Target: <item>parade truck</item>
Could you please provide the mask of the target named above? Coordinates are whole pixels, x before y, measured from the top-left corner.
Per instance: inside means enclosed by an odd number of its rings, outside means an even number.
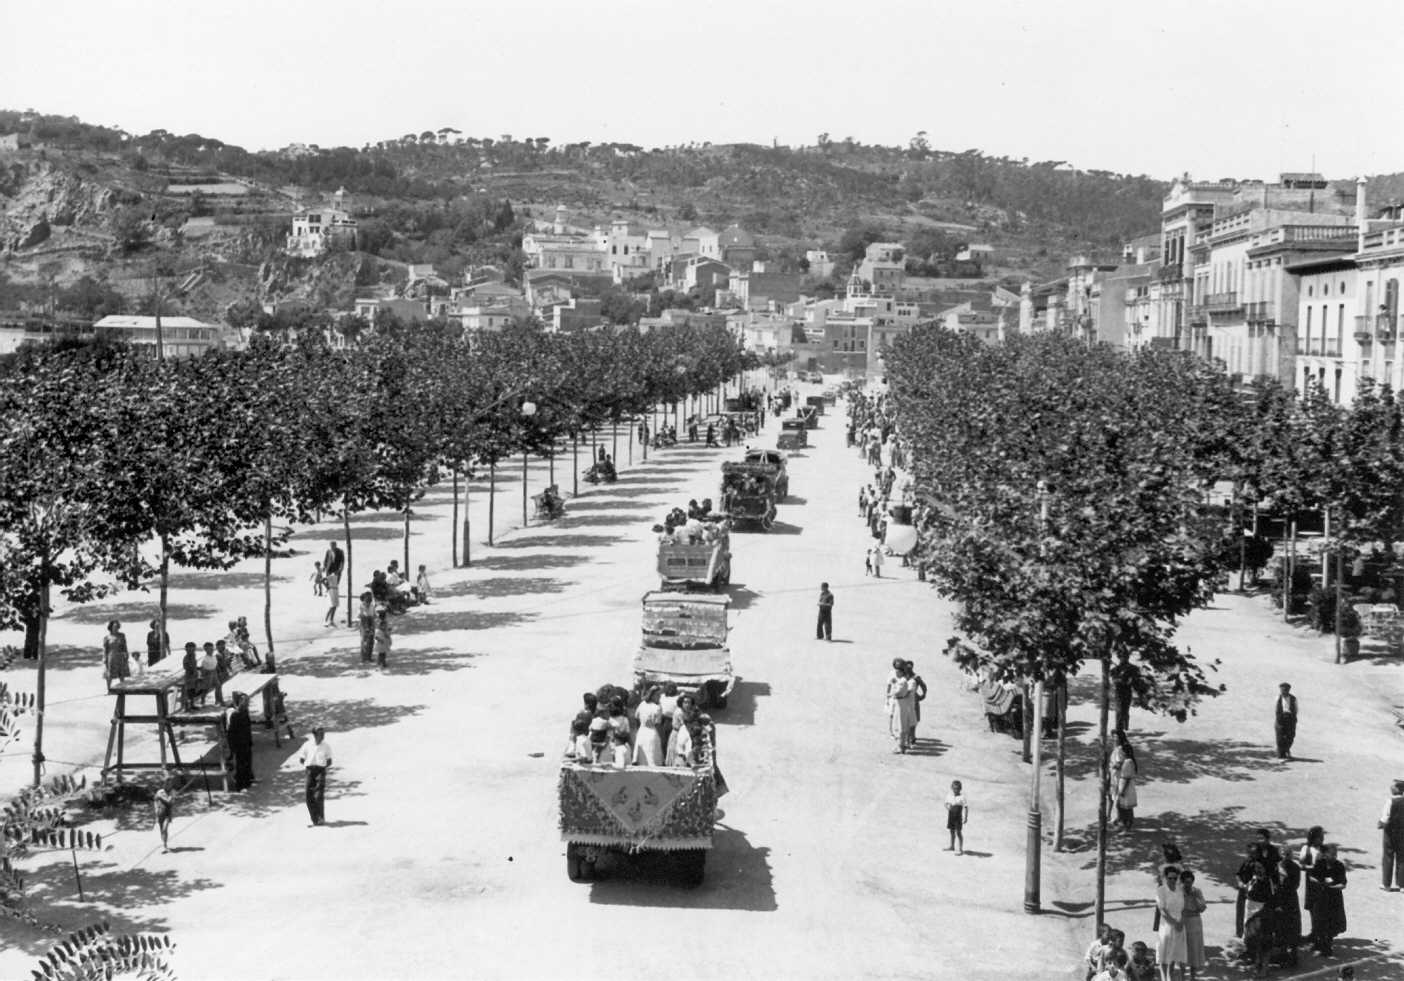
[[[729,548],[729,535],[725,522],[716,522],[711,532],[712,539],[691,544],[677,541],[672,535],[659,542],[657,558],[657,566],[661,591],[673,590],[710,589],[719,593],[730,583],[731,555]]]
[[[788,460],[787,455],[779,449],[756,448],[745,451],[744,462],[764,465],[774,468],[773,482],[777,501],[783,502],[789,495]]]
[[[770,531],[776,516],[776,491],[777,468],[762,462],[724,462],[722,466],[721,502],[723,512],[729,516],[734,526],[745,524],[758,524],[762,530]]]
[[[724,709],[736,682],[728,641],[728,614],[730,599],[725,595],[691,594],[651,590],[642,598],[641,643],[634,659],[635,686],[642,694],[653,684],[675,683],[680,693],[693,694],[701,708]]]
[[[660,853],[667,857],[680,881],[691,888],[703,883],[707,853],[712,847],[716,821],[719,780],[715,766],[710,727],[703,727],[695,766],[631,766],[624,768],[572,761],[563,762],[558,779],[559,827],[566,849],[567,874],[572,882],[587,882],[595,878],[597,863],[609,852],[627,854]]]

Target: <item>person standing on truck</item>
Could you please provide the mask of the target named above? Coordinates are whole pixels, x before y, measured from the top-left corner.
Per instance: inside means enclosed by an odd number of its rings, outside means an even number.
[[[834,604],[834,597],[827,582],[822,582],[818,602],[818,617],[816,627],[816,639],[823,639],[832,642],[832,611]]]

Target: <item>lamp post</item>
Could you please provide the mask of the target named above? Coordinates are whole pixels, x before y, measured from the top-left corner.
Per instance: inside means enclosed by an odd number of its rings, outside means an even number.
[[[1040,674],[1034,681],[1033,694],[1032,768],[1030,805],[1027,819],[1026,866],[1024,905],[1025,912],[1036,914],[1041,912],[1040,890],[1041,870],[1041,813],[1040,802],[1043,695],[1043,680]],[[1043,554],[1048,512],[1048,491],[1046,481],[1038,480],[1036,492],[1038,507],[1039,553]]]
[[[528,523],[527,501],[528,481],[528,452],[524,449],[522,455],[522,526],[526,527]],[[527,419],[534,417],[537,407],[533,401],[524,401],[521,407],[521,415]]]

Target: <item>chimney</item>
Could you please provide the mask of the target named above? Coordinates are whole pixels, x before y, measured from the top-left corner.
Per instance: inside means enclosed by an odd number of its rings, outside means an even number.
[[[1355,206],[1355,222],[1357,226],[1357,251],[1363,251],[1365,247],[1365,239],[1367,227],[1366,179],[1361,175],[1356,181],[1357,191]]]

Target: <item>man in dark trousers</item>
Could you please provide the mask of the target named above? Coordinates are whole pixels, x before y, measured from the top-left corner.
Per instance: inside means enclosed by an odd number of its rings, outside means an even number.
[[[1404,780],[1394,780],[1391,789],[1391,795],[1386,803],[1378,825],[1382,830],[1382,889],[1393,892],[1404,888]]]
[[[331,748],[324,738],[324,729],[319,726],[313,729],[312,734],[303,746],[298,761],[304,765],[306,777],[305,794],[306,803],[312,827],[325,824],[324,809],[327,771],[332,763]]]
[[[816,639],[821,639],[832,641],[832,611],[834,603],[834,597],[830,590],[828,582],[822,582],[818,604],[818,616],[816,628]]]
[[[1122,650],[1117,653],[1118,661],[1111,669],[1110,674],[1116,698],[1115,730],[1129,731],[1129,716],[1131,705],[1137,695],[1145,690],[1146,684],[1139,670],[1130,660],[1130,652]]]
[[[1291,685],[1284,682],[1279,685],[1279,696],[1276,701],[1275,714],[1275,727],[1277,756],[1282,759],[1291,759],[1291,749],[1295,739],[1298,717],[1298,706],[1296,697],[1291,694]]]
[[[337,542],[331,541],[323,559],[323,580],[330,603],[325,619],[325,626],[334,627],[339,606],[339,590],[340,580],[345,567],[345,554]]]

